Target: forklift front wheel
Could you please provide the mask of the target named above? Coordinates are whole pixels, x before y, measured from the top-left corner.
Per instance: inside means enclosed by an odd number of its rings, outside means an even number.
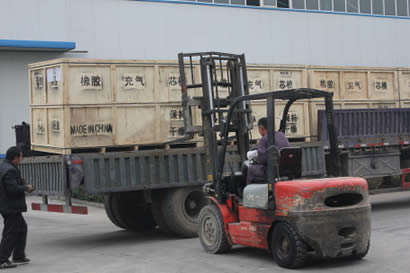
[[[206,205],[201,211],[199,217],[199,222],[198,233],[201,244],[206,251],[214,254],[218,253],[222,253],[228,251],[231,247],[226,234],[225,229],[223,217],[218,207],[212,204],[210,205]]]
[[[307,259],[307,246],[302,240],[293,228],[289,224],[282,222],[276,225],[273,230],[273,233],[271,237],[271,242],[272,254],[275,260],[279,266],[287,268],[296,268],[300,267],[304,265]]]

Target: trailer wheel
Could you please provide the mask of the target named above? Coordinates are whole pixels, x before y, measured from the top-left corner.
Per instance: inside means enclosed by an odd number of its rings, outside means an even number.
[[[121,193],[116,193],[112,195],[112,206],[113,216],[124,229],[134,231],[148,231],[153,229],[156,225],[153,219],[151,209],[151,204],[147,204],[144,199],[142,192],[125,192]]]
[[[192,187],[190,188],[177,188],[166,193],[162,202],[162,212],[166,223],[170,231],[183,237],[198,237],[197,231],[198,217],[201,210],[208,202],[203,193],[200,187]]]
[[[113,224],[120,228],[125,229],[125,227],[120,224],[118,220],[114,217],[114,213],[112,207],[112,194],[108,194],[104,196],[104,206],[107,216]]]
[[[170,231],[168,226],[164,218],[164,216],[162,212],[162,203],[164,196],[163,192],[154,192],[152,195],[152,215],[154,220],[162,231],[166,232]]]
[[[200,241],[202,246],[206,251],[214,254],[219,253],[227,252],[231,247],[226,234],[224,222],[223,217],[218,207],[212,204],[204,207],[201,211],[199,217],[199,222],[198,233]]]
[[[273,233],[271,237],[271,242],[272,254],[275,260],[279,266],[287,268],[296,268],[300,267],[304,265],[307,259],[307,246],[302,240],[293,228],[289,224],[282,222],[276,225],[273,230]]]

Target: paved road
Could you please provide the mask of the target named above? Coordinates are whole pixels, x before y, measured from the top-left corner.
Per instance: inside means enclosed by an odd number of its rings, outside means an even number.
[[[33,262],[8,271],[15,273],[21,272],[42,273],[72,273],[79,272],[83,273],[124,272],[187,273],[244,272],[248,273],[279,272],[291,272],[277,266],[269,254],[261,250],[241,247],[235,247],[231,252],[221,255],[213,255],[205,253],[202,249],[198,239],[181,239],[164,234],[158,231],[150,233],[133,233],[120,230],[110,223],[106,217],[104,210],[100,208],[90,207],[89,215],[76,215],[29,211],[25,216],[29,226],[29,233],[27,253]],[[373,210],[372,244],[370,252],[366,258],[360,261],[348,261],[344,260],[330,261],[315,261],[299,271],[306,272],[361,272],[365,273],[410,272],[410,192],[401,192],[372,196]],[[36,199],[29,197],[28,203]]]

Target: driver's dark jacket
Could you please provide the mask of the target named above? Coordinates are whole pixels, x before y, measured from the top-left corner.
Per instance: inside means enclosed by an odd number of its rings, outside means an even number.
[[[0,214],[12,214],[19,213],[27,211],[27,207],[25,199],[25,191],[28,191],[28,186],[25,185],[24,181],[21,176],[20,170],[8,160],[4,160],[0,165]]]

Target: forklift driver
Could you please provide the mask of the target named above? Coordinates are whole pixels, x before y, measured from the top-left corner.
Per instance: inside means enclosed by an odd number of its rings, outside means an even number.
[[[259,132],[262,137],[259,142],[257,148],[257,155],[255,159],[254,158],[254,163],[249,165],[247,172],[247,184],[255,183],[257,181],[266,181],[266,175],[265,170],[267,163],[267,151],[268,147],[267,134],[267,118],[260,118],[257,124]],[[279,150],[284,147],[290,147],[288,140],[283,132],[277,131],[279,132],[275,132],[275,145]]]

